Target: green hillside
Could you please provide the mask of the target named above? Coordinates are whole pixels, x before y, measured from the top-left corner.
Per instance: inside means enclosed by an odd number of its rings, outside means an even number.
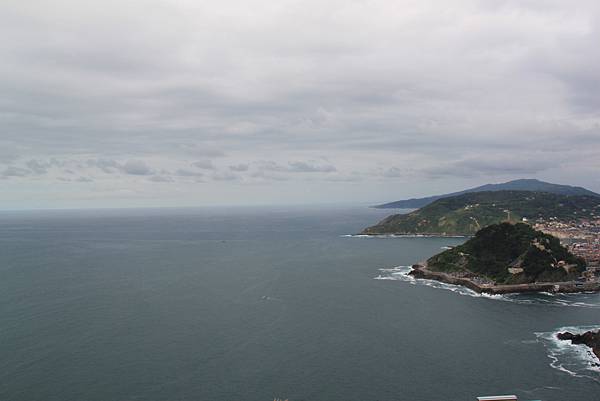
[[[600,194],[591,191],[581,187],[566,185],[555,184],[541,181],[536,179],[520,179],[498,184],[488,184],[452,193],[440,195],[436,195],[423,198],[416,198],[401,200],[374,206],[376,208],[407,208],[411,209],[423,207],[439,199],[461,195],[467,193],[497,191],[525,191],[553,193],[562,195],[577,196],[593,196],[600,197]]]
[[[445,235],[472,235],[480,229],[489,225],[507,221],[516,222],[526,218],[530,220],[555,218],[563,221],[574,220],[585,217],[600,216],[600,198],[593,196],[571,196],[541,192],[521,191],[493,191],[485,192],[469,193],[453,197],[440,199],[422,208],[407,214],[397,214],[389,216],[377,224],[364,230],[363,234],[422,234]]]
[[[427,261],[429,270],[435,271],[472,273],[492,280],[499,284],[512,284],[536,282],[552,282],[572,280],[578,277],[585,268],[585,263],[582,259],[575,256],[562,246],[557,238],[539,231],[532,229],[529,225],[520,223],[516,224],[502,223],[489,226],[477,232],[475,236],[462,245],[450,249],[432,257]],[[507,268],[517,268],[511,273]]]

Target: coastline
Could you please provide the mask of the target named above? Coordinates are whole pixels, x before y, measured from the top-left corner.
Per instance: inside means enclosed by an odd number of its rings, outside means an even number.
[[[470,238],[476,235],[472,233],[466,234],[457,234],[437,233],[433,233],[421,232],[417,233],[401,232],[388,232],[390,233],[382,232],[369,232],[363,229],[358,235],[367,235],[371,237],[428,237],[451,238]]]
[[[461,285],[479,293],[483,293],[493,295],[499,295],[513,293],[536,293],[540,292],[557,293],[575,293],[600,292],[600,282],[558,282],[500,285],[485,283],[478,283],[473,278],[465,277],[458,277],[447,273],[428,270],[426,261],[412,265],[412,270],[409,274],[414,277],[439,281],[450,284]]]
[[[415,238],[419,238],[423,237],[428,238],[470,238],[474,236],[473,234],[455,234],[433,233],[369,233],[364,231],[358,234],[354,234],[351,236],[362,236],[387,238],[394,237],[403,238],[401,237]]]
[[[591,349],[592,354],[600,361],[600,331],[588,331],[582,334],[574,334],[568,331],[557,334],[557,338],[562,341],[571,341],[571,344],[576,345],[584,345]],[[600,366],[600,364],[596,363],[596,366]]]

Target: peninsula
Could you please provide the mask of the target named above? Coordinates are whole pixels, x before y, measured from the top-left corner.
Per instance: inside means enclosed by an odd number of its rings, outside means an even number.
[[[432,279],[452,284],[462,285],[481,293],[498,294],[528,292],[562,292],[567,293],[600,291],[600,283],[595,275],[587,274],[585,260],[574,255],[561,245],[558,239],[548,234],[535,230],[531,226],[521,223],[513,224],[506,222],[488,226],[477,232],[475,236],[463,244],[433,256],[425,262],[414,265],[410,274],[418,278]]]
[[[543,192],[521,191],[491,191],[468,193],[452,197],[440,199],[419,209],[406,214],[395,214],[387,217],[375,225],[362,230],[362,234],[376,235],[383,234],[414,234],[448,236],[463,235],[468,236],[473,235],[479,230],[489,225],[509,221],[514,223],[519,222],[542,222],[551,221],[569,222],[583,219],[594,220],[600,218],[600,197],[587,195],[566,195]]]

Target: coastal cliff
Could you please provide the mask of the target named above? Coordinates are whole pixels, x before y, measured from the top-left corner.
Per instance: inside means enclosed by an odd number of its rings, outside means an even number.
[[[578,344],[585,345],[592,349],[593,354],[600,360],[600,331],[589,331],[582,334],[574,334],[567,332],[559,333],[556,337],[560,340],[569,341],[573,344],[580,345]]]

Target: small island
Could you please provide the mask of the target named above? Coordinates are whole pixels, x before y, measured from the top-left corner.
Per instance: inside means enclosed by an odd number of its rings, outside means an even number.
[[[535,230],[529,225],[521,223],[514,224],[505,222],[488,226],[480,230],[469,240],[463,244],[447,250],[430,258],[425,262],[414,265],[410,274],[417,278],[432,279],[452,284],[462,285],[480,293],[498,294],[532,292],[555,292],[568,293],[600,291],[600,281],[586,269],[586,262],[581,258],[574,255],[561,245],[559,239],[543,232]]]
[[[598,331],[588,331],[582,334],[573,334],[569,332],[560,333],[556,336],[559,340],[570,341],[575,345],[585,345],[592,349],[592,353],[600,360],[600,330]],[[596,365],[599,366],[598,362]]]

